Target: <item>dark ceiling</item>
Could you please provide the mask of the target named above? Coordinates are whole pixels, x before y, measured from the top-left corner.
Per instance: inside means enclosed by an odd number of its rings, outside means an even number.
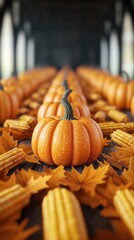
[[[116,28],[115,17],[115,2],[119,1],[122,2],[122,10],[123,12],[128,9],[133,15],[133,10],[132,6],[133,0],[74,0],[20,0],[21,4],[21,27],[23,28],[25,22],[31,22],[31,31],[33,36],[35,40],[36,48],[36,65],[51,64],[56,65],[58,68],[65,64],[69,64],[74,67],[80,64],[86,63],[92,65],[99,65],[100,61],[100,39],[105,33],[104,22],[109,21],[111,25],[111,28]]]

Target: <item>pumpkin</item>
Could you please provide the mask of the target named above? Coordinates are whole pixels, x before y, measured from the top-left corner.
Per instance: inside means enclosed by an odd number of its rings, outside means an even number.
[[[14,118],[17,114],[19,106],[19,101],[17,96],[14,91],[9,91],[11,90],[6,91],[4,90],[2,85],[0,85],[0,124],[2,124],[6,119],[10,118]]]
[[[134,115],[134,94],[131,101],[131,108],[130,106],[131,109],[131,113],[133,117]]]
[[[75,75],[73,71],[67,71],[63,72],[61,71],[58,75],[57,73],[57,77],[53,80],[52,85],[49,90],[49,93],[54,93],[56,92],[62,94],[64,93],[64,89],[67,90],[68,88],[72,88],[71,89],[76,91],[81,94],[82,92],[82,90],[77,79],[79,78],[77,77],[76,79],[76,73]],[[63,82],[63,79],[67,79],[65,80]],[[62,83],[63,87],[61,85]],[[61,74],[62,72],[62,76]]]
[[[47,93],[45,97],[44,98],[43,103],[50,102],[60,102],[63,95],[64,94],[59,94],[56,92],[52,93]],[[77,94],[74,90],[69,97],[69,101],[72,103],[77,102],[82,104],[86,104],[86,99],[84,95],[82,93],[81,95]],[[68,85],[66,83],[64,86],[65,91],[66,90],[68,89]]]
[[[62,116],[64,115],[65,111],[64,106],[59,102],[47,102],[43,104],[39,108],[37,116],[38,121],[39,121],[46,117],[57,116],[61,117]],[[73,102],[75,103],[71,103],[72,108],[73,110],[74,116],[79,117],[90,117],[90,111],[87,105],[85,104],[80,104],[76,102],[77,103]],[[67,98],[69,94],[70,94],[72,90],[67,90],[64,95],[64,98],[68,99]]]
[[[65,108],[65,114],[63,118],[55,117],[51,117],[42,119],[36,126],[32,135],[32,148],[35,155],[40,161],[45,163],[51,165],[77,166],[85,164],[89,164],[95,160],[100,154],[102,150],[103,144],[103,137],[100,128],[96,122],[90,118],[76,118],[74,117],[72,108],[68,100],[63,97],[61,101]]]

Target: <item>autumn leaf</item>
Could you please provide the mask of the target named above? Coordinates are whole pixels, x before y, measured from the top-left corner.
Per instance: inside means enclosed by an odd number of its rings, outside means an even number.
[[[60,184],[61,186],[66,177],[65,175],[65,171],[63,166],[62,165],[53,170],[49,168],[45,167],[44,170],[45,170],[45,174],[48,176],[50,176],[50,178],[48,182],[46,183],[48,184],[50,189],[52,189],[60,186]]]
[[[6,221],[6,223],[1,224],[0,233],[0,239],[3,240],[25,240],[29,238],[27,237],[29,237],[36,232],[39,231],[40,227],[39,225],[34,226],[29,228],[27,228],[28,220],[29,219],[24,219],[20,224],[15,221]]]
[[[111,204],[111,205],[104,208],[102,208],[104,209],[100,212],[101,216],[109,218],[119,218],[119,215],[114,206]]]
[[[107,137],[103,138],[103,148],[105,146],[109,146],[109,143],[111,143],[111,139],[107,139]]]
[[[27,162],[35,163],[41,165],[41,161],[40,163],[39,161],[34,154],[30,155],[27,155],[25,159]]]
[[[121,156],[122,162],[124,162],[124,167],[128,168],[131,160],[133,160],[134,162],[134,148],[132,147],[126,146],[128,147],[122,146],[124,147],[118,147],[116,146],[115,148]]]
[[[0,180],[0,191],[6,190],[5,189],[10,187],[16,184],[16,178],[15,174],[10,175],[12,176],[7,176],[7,178],[3,180]]]
[[[85,166],[83,171],[80,173],[73,168],[72,168],[71,172],[65,171],[66,179],[63,183],[62,185],[67,186],[72,190],[70,191],[78,191],[81,189],[82,189],[86,192],[90,192],[92,196],[93,195],[94,195],[96,187],[96,186],[101,184],[105,182],[105,178],[109,167],[109,165],[107,165],[103,167],[99,167],[96,169],[95,170],[92,165],[88,166]]]
[[[48,175],[48,176],[43,173],[38,172],[28,169],[30,170],[26,171],[23,169],[21,171],[17,170],[16,173],[16,180],[18,184],[19,184],[23,187],[27,187],[27,190],[28,188],[30,192],[35,193],[39,190],[43,189],[48,188],[48,183],[47,185],[48,180],[52,177]]]
[[[32,149],[30,144],[26,143],[28,144],[22,143],[20,143],[18,147],[23,149],[24,152],[28,155],[32,155],[33,153]]]
[[[134,161],[132,160],[130,160],[130,164],[128,170],[124,169],[123,175],[126,179],[127,181],[130,185],[130,187],[129,188],[134,190]]]
[[[98,197],[102,205],[105,207],[109,206],[113,204],[113,198],[117,190],[124,189],[128,188],[130,185],[131,184],[127,182],[125,177],[123,175],[119,175],[114,171],[112,167],[110,169],[109,167],[108,175],[109,175],[106,182],[100,186],[97,186],[96,191],[96,197],[98,194]]]
[[[27,190],[28,188],[31,193],[36,193],[40,190],[45,189],[49,187],[47,183],[50,178],[50,176],[41,176],[36,179],[33,178],[35,177],[31,177],[27,184]]]
[[[128,166],[128,160],[127,163],[125,158],[124,160],[122,156],[118,151],[114,152],[116,151],[112,151],[111,153],[110,151],[110,155],[104,154],[101,155],[105,158],[105,159],[110,165],[115,167],[121,170],[123,166],[124,167]]]
[[[0,154],[6,153],[5,152],[10,150],[18,146],[18,142],[14,140],[12,135],[9,135],[11,134],[6,131],[4,130],[3,129],[2,134],[0,137]]]
[[[79,191],[75,192],[75,195],[80,203],[83,205],[85,205],[89,206],[93,209],[101,205],[101,204],[98,197],[96,196],[91,196],[90,192],[86,192],[82,189]]]

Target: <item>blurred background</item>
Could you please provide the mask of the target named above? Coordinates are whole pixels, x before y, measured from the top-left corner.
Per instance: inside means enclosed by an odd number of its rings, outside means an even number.
[[[59,68],[66,64],[67,64],[74,68],[81,64],[85,64],[102,68],[109,71],[115,75],[120,73],[121,69],[126,70],[132,79],[134,76],[134,0],[51,0],[0,0],[0,74],[2,78],[8,77],[9,76],[37,66],[53,65]]]

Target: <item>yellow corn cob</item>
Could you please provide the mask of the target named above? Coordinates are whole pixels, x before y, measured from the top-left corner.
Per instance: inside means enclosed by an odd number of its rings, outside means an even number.
[[[19,121],[21,120],[17,120],[7,119],[4,123],[4,127],[15,129],[18,129],[23,131],[28,130],[30,129],[30,125],[25,121],[23,120]]]
[[[89,94],[88,90],[86,93],[86,98],[87,96],[88,100],[96,102],[94,101],[96,101],[100,100],[102,97],[100,94],[96,93],[91,93]]]
[[[22,187],[18,184],[15,185],[0,192],[0,222],[4,221],[8,219],[10,218],[8,217],[13,217],[24,207],[29,203],[30,195],[29,191],[26,189]]]
[[[41,94],[37,92],[35,94],[34,92],[31,96],[32,99],[38,102],[42,102],[43,100],[43,96],[41,96]]]
[[[102,131],[104,136],[108,136],[113,132],[119,129],[127,132],[132,133],[134,132],[134,122],[122,123],[106,122],[104,123],[99,123],[99,125]]]
[[[40,105],[38,102],[33,101],[29,103],[28,106],[29,108],[34,109],[38,109]]]
[[[23,106],[27,107],[31,102],[32,100],[29,98],[28,98],[24,101],[23,102]]]
[[[115,195],[113,200],[114,204],[114,205],[120,216],[122,220],[123,220],[131,234],[134,238],[134,190],[124,189],[126,190],[118,190]]]
[[[102,111],[98,111],[94,116],[93,119],[98,122],[102,122],[105,121],[107,115],[106,112]]]
[[[92,107],[97,111],[98,110],[103,110],[103,107],[107,104],[106,101],[103,100],[99,100],[93,104],[92,103]]]
[[[121,146],[130,146],[134,148],[134,136],[121,130],[117,130],[115,131],[110,135],[112,140]]]
[[[26,156],[25,151],[24,153],[23,149],[19,148],[15,148],[9,151],[4,153],[5,154],[0,155],[0,173],[1,173],[6,170],[8,170],[8,171],[16,166],[22,162],[23,162]]]
[[[80,206],[78,201],[72,192],[71,192],[64,188],[55,188],[54,190],[50,190],[47,195],[43,200],[42,206],[43,224],[44,239],[51,240],[77,240],[85,240],[89,239],[88,236],[85,225],[84,220]]]
[[[18,109],[18,115],[25,114],[27,114],[29,111],[29,109],[25,107],[22,107]]]
[[[108,116],[113,120],[120,123],[121,122],[128,122],[129,121],[128,116],[124,113],[117,110],[111,110],[108,112]]]
[[[21,115],[19,118],[19,120],[21,120],[25,121],[31,126],[35,126],[37,122],[35,117],[27,115]]]
[[[103,108],[104,113],[105,112],[109,112],[111,110],[115,110],[116,108],[116,106],[112,105],[104,105]]]

